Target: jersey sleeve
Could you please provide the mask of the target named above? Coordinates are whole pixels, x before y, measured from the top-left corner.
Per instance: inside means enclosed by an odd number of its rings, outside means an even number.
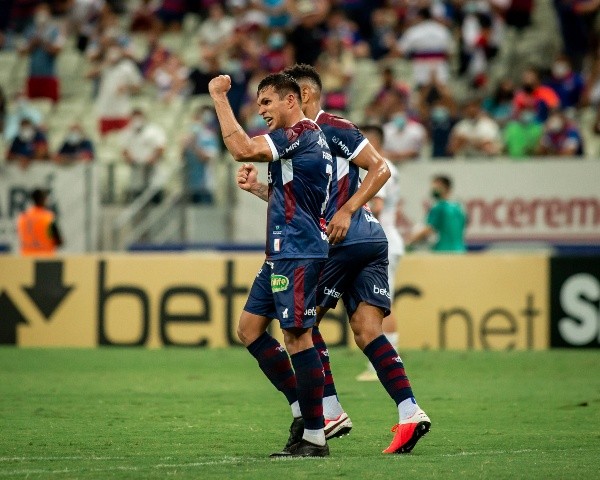
[[[357,127],[353,128],[343,129],[338,129],[333,137],[332,136],[333,149],[332,153],[336,156],[342,157],[347,159],[350,161],[357,157],[362,150],[367,145],[368,141]]]
[[[273,158],[273,161],[277,161],[282,158],[288,156],[300,146],[300,142],[299,137],[294,139],[294,141],[290,141],[284,129],[278,129],[274,131],[264,135],[264,137],[267,141],[271,150]]]

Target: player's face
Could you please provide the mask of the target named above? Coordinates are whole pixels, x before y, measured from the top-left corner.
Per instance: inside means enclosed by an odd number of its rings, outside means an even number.
[[[287,101],[285,97],[281,99],[273,87],[267,87],[259,92],[257,101],[258,107],[258,112],[263,118],[267,124],[269,131],[272,131],[286,126],[285,121],[285,114],[287,111]]]

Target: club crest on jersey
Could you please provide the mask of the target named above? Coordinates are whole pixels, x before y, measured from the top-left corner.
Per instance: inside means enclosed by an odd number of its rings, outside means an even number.
[[[324,147],[328,145],[327,144],[326,140],[322,134],[320,134],[319,136],[318,143],[317,141],[318,145],[322,148],[326,148]]]
[[[281,292],[287,290],[289,284],[289,280],[286,276],[282,275],[278,275],[272,274],[270,278],[272,293]]]

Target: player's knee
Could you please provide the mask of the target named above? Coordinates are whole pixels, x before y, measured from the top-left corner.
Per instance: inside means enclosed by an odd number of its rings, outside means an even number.
[[[354,335],[355,342],[359,348],[363,349],[371,342],[382,334],[382,329],[381,320],[378,316],[366,315],[358,310],[351,316],[350,325]]]
[[[250,322],[244,321],[243,315],[241,316],[236,332],[238,337],[241,342],[246,346],[250,345],[254,341],[263,333],[258,329]]]

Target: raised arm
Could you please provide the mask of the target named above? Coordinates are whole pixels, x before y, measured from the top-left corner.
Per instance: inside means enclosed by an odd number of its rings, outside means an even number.
[[[367,143],[359,153],[352,161],[358,166],[366,170],[367,173],[362,183],[352,197],[340,208],[329,222],[327,231],[330,243],[335,244],[341,242],[345,237],[349,227],[352,215],[360,208],[371,200],[382,187],[389,178],[391,174],[384,160],[371,144]]]
[[[235,161],[242,162],[256,161],[259,162],[269,162],[274,158],[270,147],[266,139],[262,136],[250,138],[239,124],[234,115],[227,97],[227,93],[231,87],[231,80],[229,75],[220,75],[209,81],[209,92],[212,97],[225,145],[233,157]]]

